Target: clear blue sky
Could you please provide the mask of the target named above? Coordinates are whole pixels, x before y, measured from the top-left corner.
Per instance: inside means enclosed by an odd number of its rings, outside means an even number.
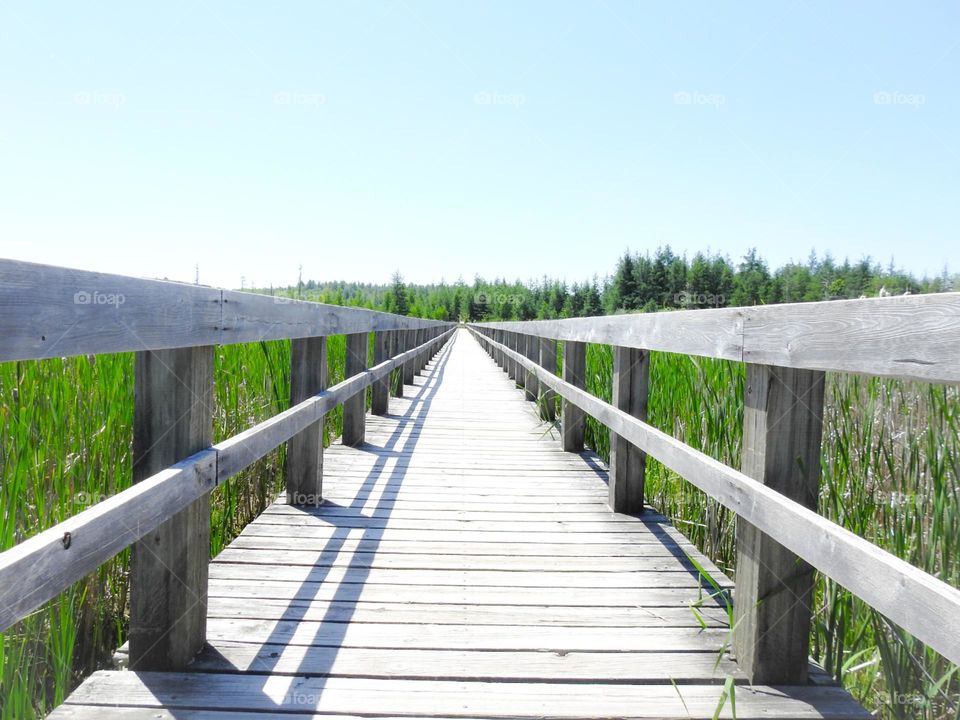
[[[305,278],[387,280],[396,267],[411,281],[501,276],[527,278],[544,274],[575,280],[609,272],[624,248],[642,250],[669,242],[679,253],[711,248],[737,258],[754,245],[774,266],[816,250],[854,259],[867,254],[921,274],[960,269],[960,95],[960,7],[957,3],[799,2],[730,3],[552,2],[253,2],[193,0],[155,4],[120,2],[6,2],[0,5],[0,256],[139,275],[191,280],[199,262],[201,282],[227,286],[293,282],[302,262]]]

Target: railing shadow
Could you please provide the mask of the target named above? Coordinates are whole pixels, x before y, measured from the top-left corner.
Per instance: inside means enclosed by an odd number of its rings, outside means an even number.
[[[304,645],[304,652],[296,672],[283,671],[294,687],[296,678],[306,675],[317,679],[317,684],[311,684],[311,693],[319,692],[324,685],[350,625],[351,618],[364,589],[372,564],[359,564],[357,554],[375,554],[385,531],[381,528],[356,527],[356,518],[369,517],[374,525],[385,524],[396,501],[396,492],[410,469],[406,463],[398,463],[387,471],[388,460],[411,453],[420,439],[417,424],[428,412],[445,372],[450,353],[457,339],[456,334],[441,350],[431,367],[426,368],[423,382],[411,397],[411,404],[402,415],[389,414],[384,417],[400,420],[382,448],[365,443],[357,449],[375,456],[374,465],[367,474],[347,507],[356,512],[336,515],[324,514],[323,507],[330,507],[329,501],[317,510],[309,508],[300,509],[304,515],[322,518],[336,529],[317,555],[315,562],[274,624],[274,628],[255,653],[253,663],[240,669],[208,644],[191,669],[262,674],[265,682],[280,661],[283,651],[290,643],[290,636],[304,619],[332,570],[344,566],[335,564],[351,534],[363,529],[353,557],[344,568],[343,576],[329,600],[325,616],[317,622],[317,630],[312,638],[296,641],[298,646]],[[275,704],[289,711],[302,704],[304,710],[310,709],[311,702],[298,703],[296,694],[288,693],[283,702]],[[382,493],[369,516],[361,512],[374,488]],[[291,538],[295,533],[295,526],[289,526]],[[396,446],[403,440],[402,453]]]

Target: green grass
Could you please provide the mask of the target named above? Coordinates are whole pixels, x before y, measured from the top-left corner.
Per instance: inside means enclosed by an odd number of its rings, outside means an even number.
[[[4,510],[0,520],[0,549],[5,549],[89,507],[97,501],[130,486],[134,355],[119,354],[0,364],[0,501]],[[22,720],[43,716],[61,702],[83,676],[109,663],[112,651],[126,640],[129,551],[125,551],[0,636],[0,720]],[[276,341],[216,348],[214,438],[219,442],[289,407],[290,341]],[[216,554],[283,489],[284,446],[217,488],[212,495],[211,554]],[[342,335],[328,339],[329,384],[343,380],[345,343]],[[326,442],[340,434],[342,409],[329,413],[325,425]]]
[[[819,513],[956,587],[960,582],[960,388],[831,373],[827,375]],[[814,657],[882,718],[960,718],[960,687],[956,666],[929,650],[833,582],[818,576],[811,646]],[[648,419],[651,424],[730,466],[739,468],[742,441],[744,366],[739,363],[652,352]],[[698,547],[728,573],[735,575],[734,515],[675,474],[648,457],[647,488],[648,503],[668,516]],[[609,346],[589,345],[587,351],[587,387],[596,397],[611,400],[612,354]],[[609,451],[609,431],[588,417],[585,441],[605,459]]]

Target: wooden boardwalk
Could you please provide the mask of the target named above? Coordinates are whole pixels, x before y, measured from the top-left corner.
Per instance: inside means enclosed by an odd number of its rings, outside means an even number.
[[[325,504],[312,511],[276,502],[210,565],[207,648],[186,673],[101,671],[88,678],[51,717],[206,720],[325,717],[536,718],[711,718],[728,677],[735,677],[737,718],[869,717],[843,690],[828,685],[776,688],[747,686],[723,650],[729,640],[727,612],[687,556],[692,556],[725,589],[733,585],[660,516],[646,512],[641,519],[609,512],[604,467],[593,455],[562,453],[553,433],[469,334],[462,329],[399,399],[391,399],[391,415],[367,417],[367,443],[356,449],[336,444],[325,451]]]

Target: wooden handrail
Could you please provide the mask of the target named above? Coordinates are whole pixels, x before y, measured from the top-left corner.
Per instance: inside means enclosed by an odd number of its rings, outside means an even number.
[[[671,469],[761,531],[834,580],[951,661],[960,664],[960,591],[873,544],[776,491],[571,384],[504,344],[495,341],[486,334],[501,324],[468,327],[482,345],[534,374],[541,383]]]
[[[796,368],[841,371],[941,383],[960,383],[960,292],[921,295],[719,309],[685,310],[572,319],[477,323],[476,326],[553,339],[605,344]]]
[[[449,323],[391,314],[360,308],[338,306],[174,282],[142,279],[17,261],[0,259],[0,362],[6,361],[230,344],[401,329],[439,328]]]
[[[407,362],[425,356],[447,340],[455,328],[445,332],[322,391],[291,408],[155,474],[148,478],[0,554],[0,632],[159,526],[221,483],[252,464],[334,409]]]

